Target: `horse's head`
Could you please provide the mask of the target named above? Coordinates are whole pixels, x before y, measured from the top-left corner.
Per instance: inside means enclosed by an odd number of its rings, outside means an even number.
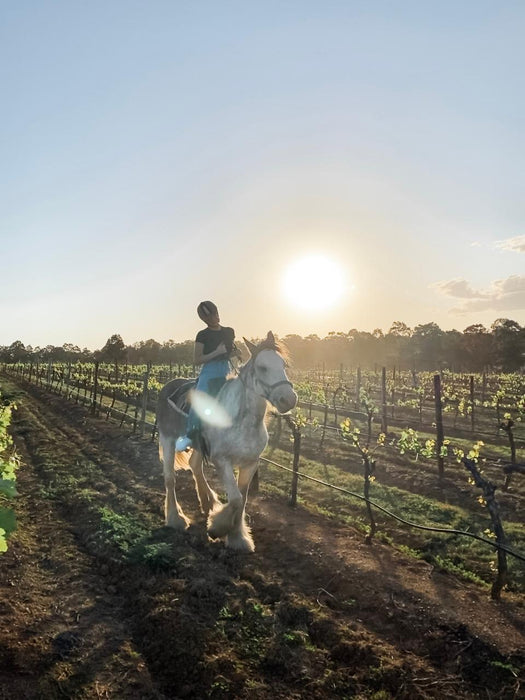
[[[265,398],[282,414],[296,407],[298,397],[293,388],[292,384],[288,379],[285,369],[285,361],[283,355],[283,349],[278,345],[272,332],[269,331],[265,340],[256,345],[245,339],[244,341],[251,355],[249,363],[253,377],[255,391]]]

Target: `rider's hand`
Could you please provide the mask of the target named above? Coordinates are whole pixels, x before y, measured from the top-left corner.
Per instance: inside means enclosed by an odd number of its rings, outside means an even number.
[[[227,354],[227,349],[224,343],[224,341],[217,346],[216,352],[215,350],[217,356],[225,354]]]

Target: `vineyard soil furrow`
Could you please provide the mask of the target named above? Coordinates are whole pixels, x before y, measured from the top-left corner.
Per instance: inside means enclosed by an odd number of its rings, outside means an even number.
[[[248,508],[258,547],[254,555],[231,554],[218,542],[208,541],[189,472],[179,475],[181,500],[193,523],[187,533],[174,533],[162,527],[163,486],[156,444],[124,433],[114,425],[92,417],[85,408],[25,384],[12,430],[21,456],[16,507],[20,525],[0,563],[0,586],[4,624],[0,633],[0,698],[293,698],[477,698],[517,698],[524,683],[525,611],[522,601],[512,595],[499,604],[489,600],[486,590],[457,581],[378,542],[366,546],[360,534],[300,508],[290,509],[282,498],[265,496],[251,500]]]
[[[45,494],[45,487],[38,472],[33,467],[30,454],[25,450],[23,440],[19,437],[17,444],[23,463],[19,478],[19,496],[17,500],[18,532],[11,540],[9,553],[3,558],[0,573],[0,594],[2,618],[0,633],[0,699],[76,697],[81,688],[86,697],[108,696],[126,698],[157,698],[147,667],[135,645],[124,604],[113,585],[108,567],[100,566],[89,556],[72,531],[71,523]]]

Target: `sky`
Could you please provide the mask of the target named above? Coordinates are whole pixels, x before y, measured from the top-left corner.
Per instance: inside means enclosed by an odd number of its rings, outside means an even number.
[[[209,0],[17,0],[0,2],[0,70],[2,90],[0,167],[0,346],[19,340],[32,347],[70,343],[94,350],[117,332],[127,345],[152,338],[160,342],[191,340],[202,326],[195,312],[199,301],[211,299],[219,306],[222,324],[234,327],[237,337],[261,338],[270,330],[279,335],[324,336],[333,331],[388,329],[396,319],[411,327],[435,321],[444,331],[508,317],[525,326],[525,137],[525,4],[520,0],[363,0]],[[289,293],[289,273],[304,257],[314,261],[295,278],[295,295]],[[341,281],[335,293],[332,285],[336,266]]]

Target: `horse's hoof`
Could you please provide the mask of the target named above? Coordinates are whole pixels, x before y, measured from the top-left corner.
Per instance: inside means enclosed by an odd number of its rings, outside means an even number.
[[[255,549],[255,546],[252,538],[240,537],[236,537],[228,536],[226,539],[226,547],[231,550],[242,553],[253,553]]]
[[[208,537],[212,540],[221,540],[225,537],[227,533],[222,531],[224,530],[220,527],[218,527],[212,522],[211,523],[208,517],[208,526],[206,530]]]
[[[184,517],[171,517],[166,519],[165,526],[176,531],[183,532],[187,530],[190,524],[190,522]]]

